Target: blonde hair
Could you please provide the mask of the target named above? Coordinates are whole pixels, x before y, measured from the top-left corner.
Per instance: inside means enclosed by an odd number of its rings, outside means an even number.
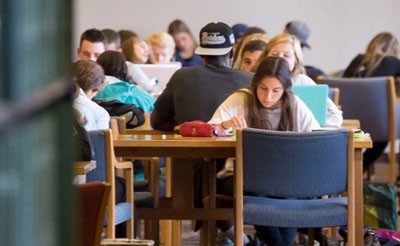
[[[369,43],[366,49],[365,56],[357,72],[365,72],[365,76],[370,76],[379,65],[384,58],[388,56],[393,56],[398,57],[399,53],[399,43],[397,38],[392,34],[388,32],[383,32],[376,35]]]
[[[257,68],[261,60],[269,54],[272,48],[279,44],[283,43],[287,43],[292,45],[294,52],[296,61],[293,69],[291,72],[292,76],[294,76],[301,73],[305,73],[305,70],[303,66],[303,55],[300,42],[296,37],[296,36],[289,34],[285,33],[282,33],[277,35],[270,40],[269,41],[264,51],[261,55],[256,63],[253,68],[254,72]]]
[[[239,49],[235,52],[237,52],[237,57],[235,61],[234,60],[233,68],[237,69],[241,69],[240,68],[243,52],[243,48],[250,42],[256,40],[260,40],[266,42],[264,43],[268,43],[269,39],[269,37],[265,34],[259,33],[255,33],[247,36],[241,41]]]
[[[158,32],[153,34],[147,38],[147,42],[151,45],[157,45],[163,48],[167,47],[173,50],[175,49],[175,44],[174,40],[172,36],[166,32]]]

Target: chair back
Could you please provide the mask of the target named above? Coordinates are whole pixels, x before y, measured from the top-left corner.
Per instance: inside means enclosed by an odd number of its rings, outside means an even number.
[[[104,216],[107,203],[110,191],[110,184],[97,181],[83,184],[75,185],[76,197],[76,205],[77,225],[76,229],[77,241],[77,246],[96,246],[100,245]]]
[[[88,173],[86,179],[88,181],[105,181],[110,183],[111,187],[104,224],[107,228],[106,233],[108,238],[115,238],[115,225],[119,224],[125,221],[133,221],[132,211],[133,201],[131,198],[132,194],[130,194],[132,185],[131,182],[133,175],[129,174],[128,181],[125,176],[126,184],[126,202],[120,202],[116,205],[116,197],[115,166],[117,163],[114,153],[113,144],[112,132],[110,129],[100,130],[88,131],[89,138],[94,152],[94,158],[96,161],[96,169]],[[131,228],[130,227],[126,230],[131,233]]]
[[[88,131],[88,134],[89,138],[94,154],[94,159],[96,162],[96,169],[95,169],[87,174],[86,173],[86,178],[87,182],[94,181],[107,181],[107,175],[106,177],[107,172],[106,157],[106,149],[105,134],[104,130],[96,130],[92,131]]]
[[[327,114],[328,92],[328,85],[293,85],[292,88],[293,92],[300,97],[300,98],[307,106],[310,109],[318,123],[322,126],[326,125]]]
[[[285,132],[281,132],[247,128],[240,132],[238,136],[238,140],[241,145],[238,150],[242,152],[243,172],[243,189],[245,193],[248,192],[270,196],[279,197],[314,197],[342,192],[346,190],[347,185],[348,141],[348,131],[343,129],[331,131],[320,131],[307,133]]]
[[[351,78],[337,78],[329,77],[327,78],[321,78],[320,82],[324,83],[331,87],[339,88],[340,92],[340,103],[344,118],[349,119],[358,119],[364,132],[370,133],[373,140],[376,141],[390,141],[390,135],[396,136],[396,128],[395,98],[394,81],[392,77]]]

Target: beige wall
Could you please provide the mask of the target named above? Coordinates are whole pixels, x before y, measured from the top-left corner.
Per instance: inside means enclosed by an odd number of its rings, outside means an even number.
[[[159,0],[78,0],[75,3],[75,14],[74,47],[78,46],[79,33],[90,27],[120,29],[125,28],[133,30],[143,37],[146,37],[153,32],[166,30],[169,22],[176,18],[180,18],[188,24],[196,36],[203,25],[215,20],[223,21],[231,25],[241,21],[251,25],[256,25],[265,29],[270,36],[278,34],[289,20],[304,20],[310,27],[312,32],[309,39],[312,49],[306,50],[304,55],[305,63],[315,65],[328,72],[344,68],[357,53],[362,52],[370,39],[380,31],[390,31],[400,38],[400,0],[386,0],[382,1],[372,0],[279,0],[272,1],[262,0]]]

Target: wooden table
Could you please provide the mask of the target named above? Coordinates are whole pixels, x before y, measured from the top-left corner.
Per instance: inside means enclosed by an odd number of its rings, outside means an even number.
[[[153,213],[157,213],[159,217],[164,219],[193,220],[210,220],[233,219],[233,209],[207,208],[193,208],[193,175],[188,175],[193,173],[193,165],[188,165],[188,158],[217,158],[235,157],[236,140],[235,137],[216,137],[212,138],[192,137],[185,137],[170,134],[168,135],[120,135],[114,140],[115,154],[120,157],[131,156],[146,156],[151,157],[158,156],[173,157],[172,174],[172,198],[167,198],[165,202],[160,201],[160,208],[154,209]],[[363,189],[362,148],[372,148],[372,142],[370,136],[365,136],[364,139],[355,139],[355,170],[356,178],[355,191],[357,196],[355,205],[356,221],[356,245],[363,245]],[[209,192],[211,200],[215,201],[215,167],[210,163],[209,170]],[[210,242],[203,242],[205,246]],[[213,201],[211,205],[216,205]]]

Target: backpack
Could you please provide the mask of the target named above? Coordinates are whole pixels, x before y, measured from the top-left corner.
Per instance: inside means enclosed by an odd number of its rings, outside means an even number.
[[[126,120],[126,128],[134,128],[143,125],[145,120],[144,113],[144,111],[135,105],[133,104],[126,104],[121,102],[117,100],[108,101],[94,100],[94,101],[105,109],[110,115],[111,116],[125,116]]]

